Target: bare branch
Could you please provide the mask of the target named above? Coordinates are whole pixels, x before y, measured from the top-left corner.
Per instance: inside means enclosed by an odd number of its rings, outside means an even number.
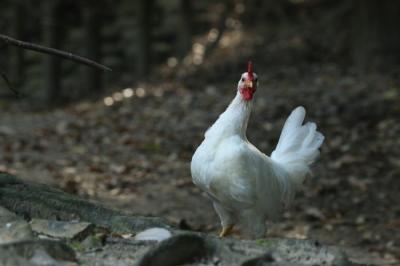
[[[19,97],[21,96],[19,92],[13,88],[12,84],[11,83],[7,77],[5,73],[1,72],[0,73],[0,74],[6,83],[8,87],[15,95],[15,96]]]
[[[6,43],[7,44],[30,50],[35,51],[46,54],[54,55],[57,56],[77,62],[88,66],[103,70],[112,71],[111,69],[103,65],[89,59],[79,56],[75,55],[71,53],[52,48],[47,47],[31,43],[21,41],[10,37],[5,35],[0,34],[0,41],[2,41]]]

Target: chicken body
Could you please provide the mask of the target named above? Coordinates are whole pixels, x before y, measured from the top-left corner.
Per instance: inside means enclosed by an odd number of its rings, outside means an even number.
[[[289,204],[293,198],[296,190],[303,181],[309,170],[309,166],[319,154],[318,150],[324,139],[321,133],[317,132],[314,122],[302,125],[305,114],[304,107],[299,107],[294,110],[286,122],[277,147],[270,157],[261,152],[247,140],[246,131],[251,109],[252,94],[250,100],[243,94],[241,90],[249,75],[245,72],[239,82],[237,95],[226,110],[205,134],[205,138],[192,157],[191,170],[193,182],[204,191],[213,201],[214,207],[219,216],[223,229],[230,228],[237,223],[241,223],[251,237],[256,238],[263,237],[265,233],[265,219],[276,220],[282,211],[285,204]]]

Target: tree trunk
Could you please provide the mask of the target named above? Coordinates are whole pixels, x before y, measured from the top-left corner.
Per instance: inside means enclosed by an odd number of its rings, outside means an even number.
[[[371,0],[359,0],[355,2],[355,14],[353,18],[353,37],[352,54],[355,65],[363,69],[367,69],[370,65],[381,65],[400,64],[400,33],[398,28],[400,24],[400,2],[388,0],[377,1]]]
[[[9,58],[10,66],[10,80],[15,87],[20,87],[24,82],[24,50],[16,47],[9,47],[10,54]],[[24,29],[24,17],[25,17],[23,5],[20,1],[18,1],[12,4],[12,10],[11,14],[13,19],[10,19],[10,29],[10,36],[20,40],[24,39],[23,33]]]
[[[139,79],[146,79],[149,73],[151,65],[151,34],[152,28],[151,21],[151,17],[154,1],[152,0],[138,0],[138,12],[137,16],[138,22],[137,51],[136,70]]]
[[[179,38],[178,51],[179,57],[182,58],[189,52],[192,46],[192,21],[193,9],[191,0],[181,0],[180,4],[180,18],[178,28],[180,29],[178,32],[178,40]]]
[[[101,31],[101,26],[98,9],[94,5],[89,5],[84,11],[86,39],[86,54],[88,58],[97,62],[101,62],[101,48],[102,44]],[[94,69],[90,68],[86,68],[86,81],[87,91],[89,95],[94,95],[102,90],[102,78],[101,71]]]
[[[60,101],[61,91],[61,61],[59,58],[52,56],[46,56],[43,61],[44,83],[44,88],[45,92],[44,97],[44,101],[48,104],[53,104]],[[58,23],[59,23],[57,11],[58,1],[43,1],[43,18],[44,16],[42,35],[43,33],[44,46],[50,47],[58,49],[61,45],[61,34]]]

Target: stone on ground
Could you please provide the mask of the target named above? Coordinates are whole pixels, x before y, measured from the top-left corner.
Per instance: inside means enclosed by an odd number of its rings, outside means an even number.
[[[69,239],[83,239],[87,236],[92,232],[94,227],[91,223],[71,221],[72,222],[37,219],[33,219],[30,223],[33,231],[39,234],[56,238]]]

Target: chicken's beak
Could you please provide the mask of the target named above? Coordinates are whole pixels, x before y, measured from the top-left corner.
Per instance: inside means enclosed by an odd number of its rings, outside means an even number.
[[[249,88],[253,88],[253,82],[251,80],[247,80],[247,82],[246,80],[244,85]]]

